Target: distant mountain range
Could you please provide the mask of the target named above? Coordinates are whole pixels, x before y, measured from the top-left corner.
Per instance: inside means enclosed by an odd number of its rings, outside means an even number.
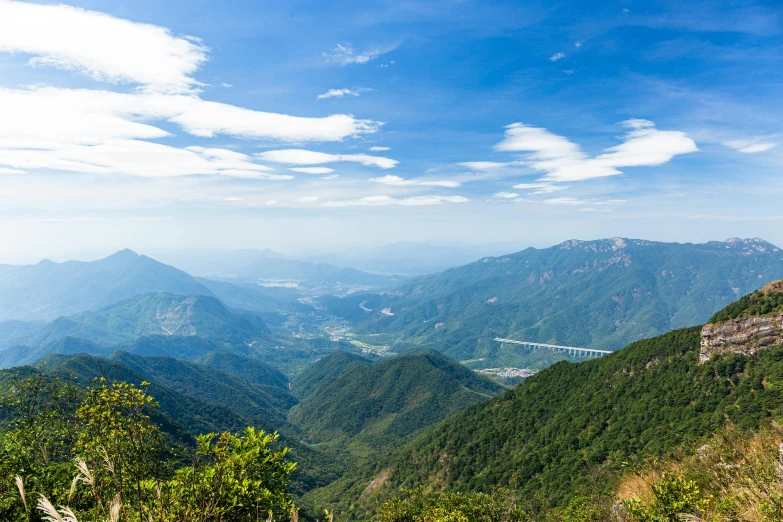
[[[254,285],[288,285],[298,288],[301,292],[318,294],[331,293],[343,294],[359,289],[372,289],[385,288],[401,282],[405,279],[401,276],[372,273],[347,266],[339,266],[325,262],[313,262],[295,259],[267,249],[263,250],[247,249],[224,253],[184,255],[176,252],[161,253],[163,259],[198,276],[227,281],[237,284]]]
[[[511,363],[544,366],[559,358],[546,351],[519,356],[519,350],[504,349],[492,339],[499,337],[598,349],[617,349],[635,340],[706,321],[714,312],[738,297],[783,276],[783,254],[779,248],[760,239],[739,239],[701,244],[682,244],[616,238],[596,241],[569,241],[547,249],[527,249],[514,254],[487,258],[431,276],[417,278],[383,294],[356,295],[341,299],[321,299],[329,312],[354,322],[359,333],[385,334],[384,341],[405,340],[426,344],[460,360],[483,359],[492,363]]]
[[[145,256],[141,256],[129,250],[123,250],[103,259],[92,262],[71,261],[60,264],[45,260],[35,265],[0,265],[0,320],[46,321],[88,310],[96,310],[130,297],[153,292],[163,292],[180,295],[198,295],[213,296],[212,292],[197,282],[189,274]]]

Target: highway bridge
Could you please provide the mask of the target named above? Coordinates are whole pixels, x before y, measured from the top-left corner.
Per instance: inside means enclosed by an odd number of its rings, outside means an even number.
[[[523,341],[501,338],[496,338],[493,340],[499,342],[502,344],[510,344],[519,345],[531,349],[549,349],[555,351],[563,352],[569,355],[580,357],[596,358],[613,352],[610,351],[600,350],[593,349],[573,347],[556,345]]]

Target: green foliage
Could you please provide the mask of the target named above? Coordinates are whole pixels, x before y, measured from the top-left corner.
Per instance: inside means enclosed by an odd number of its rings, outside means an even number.
[[[497,491],[492,494],[472,493],[464,494],[460,493],[426,494],[421,488],[414,490],[402,490],[401,495],[384,503],[378,510],[376,519],[380,522],[527,522],[532,519],[517,506],[514,498],[509,492]]]
[[[714,324],[723,323],[732,319],[758,316],[783,312],[783,292],[771,292],[767,293],[759,291],[747,295],[723,309],[710,318],[709,323]]]
[[[287,448],[274,449],[273,445],[278,438],[277,434],[270,434],[247,427],[242,436],[228,433],[203,435],[198,437],[197,450],[192,465],[178,469],[172,479],[159,486],[165,499],[155,520],[168,521],[188,520],[193,522],[222,521],[241,521],[265,519],[267,515],[284,516],[291,512],[293,504],[287,490],[288,477],[294,470],[296,464],[286,461]]]
[[[681,477],[672,477],[665,475],[651,488],[655,499],[650,502],[645,502],[637,498],[633,498],[622,502],[633,522],[680,522],[682,514],[698,515],[703,513],[709,503],[709,499],[705,498],[697,483],[692,480],[687,480]]]
[[[39,375],[14,384],[6,398],[7,427],[0,434],[0,516],[7,521],[68,520],[110,520],[228,522],[266,519],[270,516],[286,518],[294,509],[288,489],[288,480],[296,465],[287,460],[289,449],[275,447],[279,436],[247,427],[241,435],[227,433],[200,435],[190,466],[176,468],[177,462],[163,459],[167,453],[158,427],[149,415],[157,405],[142,386],[99,379],[78,399],[71,386]]]

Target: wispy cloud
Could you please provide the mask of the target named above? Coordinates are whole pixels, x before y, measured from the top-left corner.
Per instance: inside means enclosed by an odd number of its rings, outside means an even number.
[[[752,138],[748,139],[723,141],[723,145],[743,153],[756,153],[765,152],[777,146],[777,143],[771,141],[767,138]]]
[[[468,198],[460,196],[420,196],[397,198],[386,195],[380,195],[376,196],[369,196],[357,199],[337,201],[330,201],[323,204],[324,206],[333,207],[368,206],[387,206],[391,205],[404,206],[420,206],[439,205],[445,203],[460,203],[469,202]]]
[[[481,171],[492,170],[504,168],[519,163],[511,162],[503,162],[481,161],[475,161],[471,162],[461,162],[457,164],[472,170]]]
[[[558,52],[548,59],[552,62],[556,62],[566,58],[566,54],[562,52]]]
[[[333,98],[341,98],[346,96],[350,96],[357,97],[366,92],[368,92],[372,89],[366,88],[357,88],[353,89],[347,88],[343,88],[341,89],[331,89],[324,93],[317,96],[318,100]]]
[[[336,162],[350,162],[359,163],[366,166],[375,166],[384,169],[389,169],[395,167],[399,161],[388,158],[363,154],[331,154],[299,149],[286,149],[282,150],[274,150],[256,154],[257,157],[264,161],[294,165],[315,165]]]
[[[388,175],[376,178],[372,178],[369,180],[381,184],[393,186],[430,186],[450,188],[456,188],[460,186],[460,182],[452,180],[427,180],[407,179],[397,176],[391,175]]]
[[[368,149],[372,152],[382,152],[391,150],[391,147],[379,146],[373,146]]]
[[[523,183],[521,184],[517,184],[513,186],[514,189],[523,190],[534,190],[530,194],[538,195],[539,194],[546,194],[566,189],[568,188],[568,186],[553,184],[555,183]]]
[[[26,171],[16,169],[4,168],[0,168],[0,175],[21,175],[26,174]]]
[[[321,196],[304,196],[296,199],[295,201],[301,203],[308,203],[315,202],[322,198],[319,197]]]
[[[545,129],[516,122],[506,127],[505,139],[495,146],[496,151],[525,153],[521,159],[521,163],[545,174],[541,180],[554,182],[577,181],[617,175],[623,173],[619,169],[625,167],[652,166],[659,165],[669,162],[676,156],[697,151],[696,143],[682,131],[661,131],[656,129],[653,122],[640,119],[631,119],[623,122],[628,131],[623,137],[623,144],[607,149],[603,154],[591,157],[584,153],[578,145]]]
[[[518,193],[506,192],[502,191],[494,194],[493,195],[494,198],[505,199],[511,199],[516,198],[520,195]]]
[[[322,54],[328,61],[336,63],[342,66],[354,64],[366,64],[382,55],[395,50],[400,44],[396,43],[383,48],[375,48],[363,51],[356,51],[349,45],[337,45],[328,52]]]
[[[295,167],[293,168],[289,168],[288,170],[295,172],[315,175],[328,174],[334,172],[334,169],[326,167]]]

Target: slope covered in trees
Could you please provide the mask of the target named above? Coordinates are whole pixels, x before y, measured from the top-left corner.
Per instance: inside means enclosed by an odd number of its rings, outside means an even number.
[[[474,406],[428,430],[387,459],[355,470],[327,487],[309,494],[308,500],[347,511],[353,503],[353,517],[366,514],[398,487],[426,486],[432,490],[489,491],[495,486],[515,489],[530,511],[542,510],[565,505],[579,494],[610,493],[625,470],[624,464],[639,465],[649,457],[660,457],[695,444],[729,424],[752,431],[768,420],[783,419],[783,347],[770,347],[753,356],[735,354],[717,357],[704,364],[698,364],[700,327],[676,331],[636,343],[603,358],[575,364],[560,362],[538,373],[504,395]],[[367,490],[374,480],[382,485]]]
[[[377,449],[387,448],[411,437],[421,430],[457,412],[500,393],[504,387],[436,353],[431,353],[398,356],[369,365],[360,362],[348,365],[339,375],[316,386],[314,393],[304,396],[299,404],[290,413],[289,420],[300,428],[311,442],[327,442],[339,439],[350,439],[352,444]]]

